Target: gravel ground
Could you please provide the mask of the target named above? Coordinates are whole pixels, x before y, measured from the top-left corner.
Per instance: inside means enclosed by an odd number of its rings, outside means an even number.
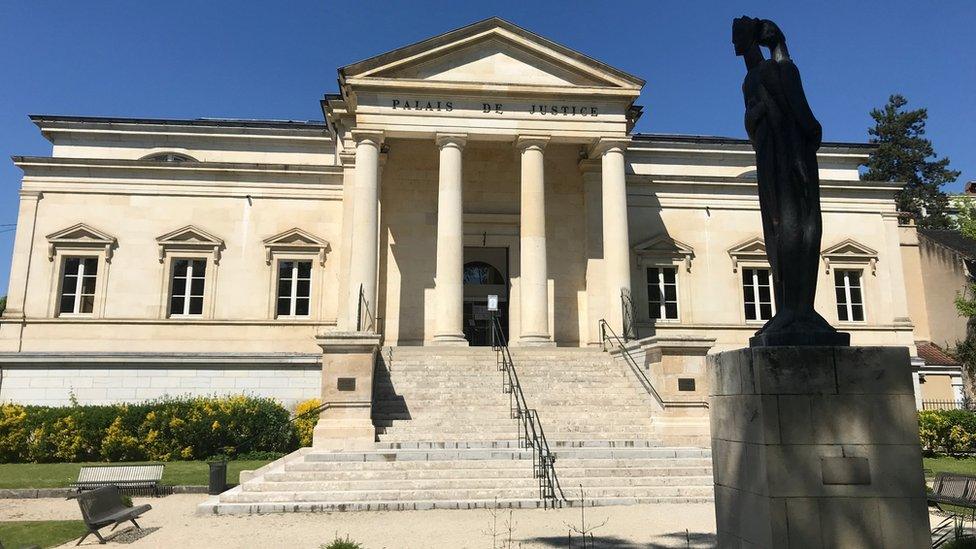
[[[232,548],[317,548],[335,538],[348,536],[369,549],[392,548],[492,548],[492,514],[487,510],[448,510],[311,514],[280,514],[219,517],[215,516],[199,517],[194,514],[196,506],[207,497],[199,495],[173,495],[160,498],[135,498],[136,503],[150,503],[154,508],[139,521],[147,532],[122,534],[109,544],[136,548],[177,547],[181,549],[225,547]],[[586,510],[587,525],[606,524],[594,530],[594,548],[714,547],[714,512],[711,504],[684,504],[680,505],[642,505],[590,508]],[[566,548],[569,525],[579,526],[580,509],[518,510],[513,512],[512,548]],[[57,499],[0,500],[0,520],[78,519],[79,513],[76,502]],[[496,518],[497,547],[507,547],[509,512],[499,509]],[[90,536],[82,546],[97,545],[97,540]],[[580,538],[576,537],[572,546],[581,548]],[[73,547],[73,541],[62,547]]]

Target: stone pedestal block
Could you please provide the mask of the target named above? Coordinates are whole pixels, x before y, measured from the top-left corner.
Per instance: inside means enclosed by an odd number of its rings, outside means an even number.
[[[762,347],[719,353],[708,357],[710,415],[717,526],[719,547],[816,548],[921,548],[930,546],[928,513],[908,350],[902,347]]]
[[[380,344],[380,335],[363,332],[333,332],[317,338],[317,342],[323,350],[322,371],[322,400],[325,407],[321,413],[313,434],[313,448],[343,450],[372,448],[375,441],[375,431],[371,416],[373,374],[376,354]]]

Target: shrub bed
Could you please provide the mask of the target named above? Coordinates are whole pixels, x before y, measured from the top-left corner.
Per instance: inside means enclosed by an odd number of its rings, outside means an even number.
[[[976,413],[966,410],[933,410],[918,412],[920,438],[923,449],[930,454],[940,453],[955,456],[974,453],[976,440]]]
[[[291,422],[288,411],[275,400],[249,396],[164,398],[135,404],[53,407],[0,404],[0,462],[37,463],[95,461],[163,461],[203,459],[215,456],[237,457],[267,454],[279,455],[297,448],[300,441],[310,440],[310,433],[318,416]],[[314,405],[302,403],[306,410]]]

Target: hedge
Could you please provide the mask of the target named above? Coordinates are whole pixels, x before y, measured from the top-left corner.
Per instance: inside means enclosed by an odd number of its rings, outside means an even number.
[[[930,454],[939,453],[951,455],[971,454],[976,450],[976,413],[966,410],[934,410],[919,412],[919,432],[923,449]]]
[[[135,404],[53,407],[0,404],[0,463],[17,462],[144,461],[200,460],[217,456],[236,457],[259,454],[278,455],[294,450],[301,444],[310,444],[312,429],[317,418],[316,413],[290,421],[289,412],[275,400],[249,396],[164,398]],[[302,410],[309,410],[318,405],[318,400],[300,404]]]

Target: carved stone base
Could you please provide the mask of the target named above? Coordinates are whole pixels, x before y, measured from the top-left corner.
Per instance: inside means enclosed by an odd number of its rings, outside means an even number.
[[[322,369],[322,402],[325,407],[320,414],[318,423],[313,432],[313,447],[336,450],[344,449],[351,450],[371,447],[375,441],[375,429],[371,420],[372,389],[375,358],[380,342],[380,335],[362,332],[332,332],[319,337],[316,341],[323,350]]]
[[[925,486],[909,355],[905,347],[768,347],[729,351],[708,356],[712,450],[718,547],[805,548],[863,547],[921,549],[931,545]]]

